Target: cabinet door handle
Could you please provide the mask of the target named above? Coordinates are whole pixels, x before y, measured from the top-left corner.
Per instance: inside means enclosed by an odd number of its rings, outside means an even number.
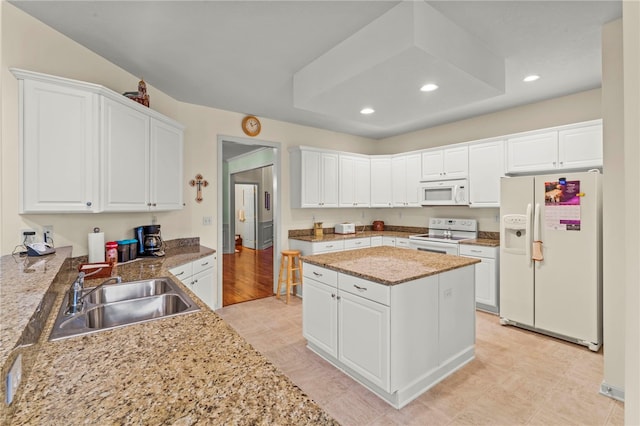
[[[481,250],[478,250],[472,249],[469,251],[476,253],[481,253]]]
[[[152,203],[147,203],[147,207],[148,205],[150,208],[151,204]]]
[[[209,264],[209,262],[204,262],[206,263],[202,263],[201,266],[205,266]]]
[[[367,291],[367,288],[365,287],[361,287],[359,286],[354,284],[354,287],[359,290],[363,291]]]
[[[92,202],[91,201],[87,201],[89,202],[86,202],[86,204],[88,207],[92,206]]]
[[[313,273],[315,276],[319,276],[320,277],[324,275],[320,273],[314,271]]]
[[[337,300],[340,300],[342,298],[339,296],[337,296]]]
[[[331,296],[332,298],[336,298],[336,294],[332,293]]]
[[[194,280],[193,284],[194,282],[194,284],[198,282],[197,278],[196,280]]]
[[[328,245],[325,247],[329,248],[333,248],[335,246],[331,245]]]
[[[156,205],[156,203],[154,203],[151,205],[155,207]]]
[[[183,271],[181,272],[173,275],[177,276],[176,277],[184,274],[185,271]]]

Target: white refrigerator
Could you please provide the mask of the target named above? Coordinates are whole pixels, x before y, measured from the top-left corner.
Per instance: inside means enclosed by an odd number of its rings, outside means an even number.
[[[507,177],[501,179],[500,314],[500,324],[518,326],[584,345],[597,352],[602,344],[602,327],[601,184],[602,177],[599,172],[560,173],[550,175]]]

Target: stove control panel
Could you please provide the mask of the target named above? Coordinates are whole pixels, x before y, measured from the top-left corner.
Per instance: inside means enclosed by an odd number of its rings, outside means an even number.
[[[431,218],[428,225],[430,229],[445,229],[452,230],[469,231],[473,232],[477,231],[477,221],[474,219],[464,219],[442,218]]]

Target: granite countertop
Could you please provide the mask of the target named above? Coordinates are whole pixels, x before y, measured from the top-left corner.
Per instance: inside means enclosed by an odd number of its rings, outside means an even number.
[[[324,242],[362,238],[377,236],[398,237],[403,238],[407,238],[411,235],[416,235],[416,232],[383,231],[372,231],[366,230],[358,232],[354,234],[342,234],[328,233],[319,238],[312,235],[289,236],[290,239],[312,242]]]
[[[182,286],[200,307],[200,311],[107,331],[51,342],[47,340],[64,293],[77,273],[75,268],[63,269],[52,285],[57,297],[39,342],[28,349],[37,354],[29,373],[9,411],[3,415],[3,422],[9,424],[61,424],[70,422],[96,424],[337,424],[331,417],[194,295],[187,287]],[[146,258],[118,265],[114,273],[122,276],[124,281],[171,275],[168,269],[216,252],[204,246],[169,249],[165,258]],[[94,280],[87,280],[86,287],[92,286]]]
[[[481,262],[477,259],[399,248],[382,246],[315,255],[304,256],[300,258],[305,262],[386,285],[395,285]]]
[[[472,245],[491,247],[499,247],[500,245],[500,240],[496,239],[478,238],[477,239],[463,240],[460,241],[459,244]]]

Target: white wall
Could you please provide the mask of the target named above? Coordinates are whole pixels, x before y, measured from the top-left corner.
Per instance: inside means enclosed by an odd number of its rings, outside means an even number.
[[[600,88],[522,106],[429,128],[381,140],[376,143],[376,154],[391,154],[462,142],[471,141],[549,127],[601,118]]]

